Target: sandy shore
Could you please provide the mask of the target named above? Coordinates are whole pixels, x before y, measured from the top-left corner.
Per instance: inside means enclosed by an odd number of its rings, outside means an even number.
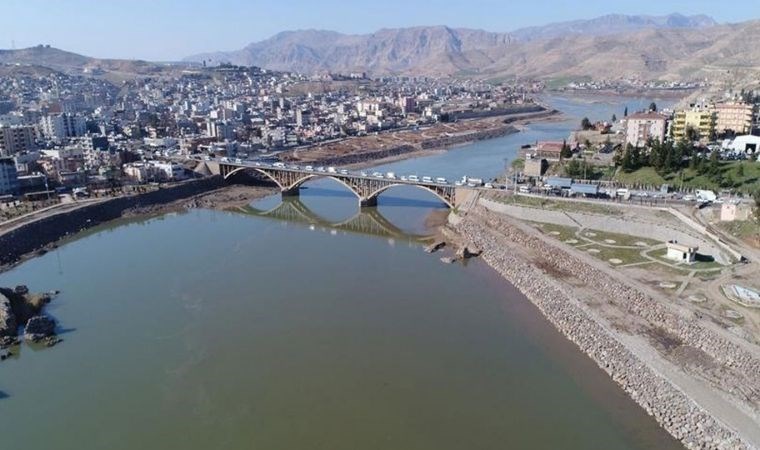
[[[758,405],[760,397],[760,359],[755,351],[721,335],[695,317],[684,317],[643,289],[617,277],[602,265],[555,245],[527,225],[477,206],[463,217],[454,216],[452,227],[464,241],[481,249],[483,259],[535,304],[548,320],[613,378],[623,389],[663,427],[688,448],[748,449],[760,447],[760,427]]]

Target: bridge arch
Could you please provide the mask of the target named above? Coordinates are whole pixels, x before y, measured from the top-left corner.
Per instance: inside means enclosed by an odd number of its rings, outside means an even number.
[[[225,180],[237,173],[246,170],[251,170],[262,174],[273,182],[283,191],[291,191],[298,188],[311,179],[332,179],[344,186],[358,198],[361,200],[362,196],[355,186],[353,186],[340,177],[335,175],[324,173],[309,173],[289,183],[283,182],[286,181],[281,179],[264,169],[253,167],[237,167],[225,175],[224,176]]]
[[[392,183],[394,184],[385,185],[374,191],[367,197],[367,200],[373,200],[377,198],[380,194],[389,189],[399,186],[410,186],[427,191],[431,193],[452,209],[454,208],[453,199],[446,198],[443,194],[428,186],[424,185],[413,184],[399,183]]]
[[[332,175],[328,174],[316,173],[311,173],[299,179],[286,188],[289,190],[298,188],[308,181],[314,179],[331,179],[337,182],[345,187],[357,197],[361,200],[361,194],[357,191],[356,187],[351,185],[344,180],[337,176]]]
[[[254,171],[262,174],[275,183],[281,189],[285,189],[279,180],[271,174],[264,170],[254,167],[240,166],[242,167],[237,167],[223,176],[225,180],[240,172],[248,170]]]

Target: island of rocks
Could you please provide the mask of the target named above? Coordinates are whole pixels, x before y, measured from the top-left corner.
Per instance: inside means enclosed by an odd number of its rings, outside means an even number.
[[[0,288],[0,359],[6,359],[13,354],[7,349],[19,344],[21,338],[28,342],[38,343],[48,346],[53,346],[62,340],[55,335],[55,320],[43,313],[43,309],[52,299],[57,292],[39,294],[31,293],[26,286],[21,285],[14,288]],[[23,327],[23,335],[19,336],[20,327]]]

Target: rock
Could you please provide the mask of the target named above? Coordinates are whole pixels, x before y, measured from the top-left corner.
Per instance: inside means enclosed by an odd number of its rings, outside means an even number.
[[[427,253],[433,253],[445,247],[446,243],[443,241],[437,241],[427,247],[423,250]]]
[[[18,344],[19,343],[17,337],[13,336],[2,336],[4,337],[0,337],[0,349],[4,349]]]
[[[15,316],[13,312],[10,299],[0,292],[0,337],[9,337],[17,335],[17,324]]]
[[[28,341],[37,342],[54,335],[55,329],[55,321],[50,317],[43,315],[40,315],[30,318],[25,327],[24,338]]]
[[[460,248],[457,252],[457,257],[464,259],[479,256],[482,252],[481,250],[474,247],[470,245],[465,245]]]
[[[14,292],[19,295],[25,295],[29,293],[29,290],[27,286],[25,285],[19,285],[15,287]]]

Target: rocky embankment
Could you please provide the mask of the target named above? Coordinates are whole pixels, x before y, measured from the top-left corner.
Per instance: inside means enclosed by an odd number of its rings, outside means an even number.
[[[711,357],[711,364],[721,364],[725,370],[724,391],[750,402],[756,401],[758,393],[752,386],[760,386],[760,365],[757,359],[743,349],[693,321],[675,314],[652,298],[613,278],[596,268],[485,210],[478,208],[476,213],[470,215],[453,226],[457,232],[483,250],[482,257],[531,300],[554,325],[585,352],[670,433],[689,448],[718,448],[743,449],[752,447],[733,430],[715,418],[672,383],[639,359],[631,350],[621,343],[603,322],[559,280],[566,278],[582,283],[621,308],[632,318],[642,319],[666,335],[671,346],[696,349]],[[525,255],[544,255],[544,259],[531,259]]]
[[[55,293],[36,294],[30,293],[26,286],[18,286],[13,289],[7,288],[0,288],[0,350],[0,359],[4,360],[12,354],[6,349],[20,343],[18,334],[19,326],[23,326],[23,339],[28,342],[41,343],[48,346],[53,346],[62,340],[55,335],[55,320],[43,313],[44,306],[51,301]]]

